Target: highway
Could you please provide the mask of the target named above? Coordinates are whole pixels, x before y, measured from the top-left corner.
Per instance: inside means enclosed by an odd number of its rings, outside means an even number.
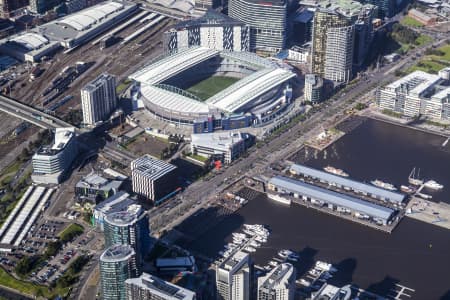
[[[17,101],[0,94],[0,110],[7,113],[11,115],[22,119],[39,127],[46,129],[52,129],[64,127],[74,127],[74,126],[55,117],[47,114],[36,109],[23,104]]]

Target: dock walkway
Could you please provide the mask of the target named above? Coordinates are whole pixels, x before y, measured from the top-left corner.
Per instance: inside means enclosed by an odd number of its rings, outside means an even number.
[[[437,203],[425,200],[415,197],[413,197],[408,203],[405,216],[431,224],[445,228],[450,230],[450,204],[442,202]]]

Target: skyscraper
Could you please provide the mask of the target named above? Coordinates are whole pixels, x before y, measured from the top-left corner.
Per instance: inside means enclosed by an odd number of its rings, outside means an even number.
[[[136,254],[138,264],[141,263],[150,249],[150,238],[149,221],[147,213],[142,209],[140,205],[133,205],[133,207],[129,207],[128,210],[115,212],[108,214],[104,220],[104,225],[105,247],[109,247],[115,244],[119,244],[130,245],[134,250]]]
[[[169,282],[163,280],[153,275],[143,273],[140,277],[136,278],[128,279],[125,281],[127,300],[195,300],[196,298],[195,293],[187,289],[178,286]]]
[[[340,0],[334,1],[325,0],[318,2],[316,9],[313,26],[312,51],[312,72],[326,79],[338,82],[344,82],[349,81],[352,77],[353,66],[361,66],[364,62],[367,56],[373,37],[372,20],[375,9],[373,5],[367,4],[363,5],[359,2],[353,1]]]
[[[251,271],[250,258],[248,254],[241,251],[239,251],[228,257],[216,267],[216,279],[217,299],[222,300],[249,300],[250,296],[251,286],[250,281],[251,283],[250,275]]]
[[[7,18],[11,15],[12,12],[16,10],[24,7],[28,5],[29,1],[27,0],[0,0],[0,12],[2,17]]]
[[[258,278],[258,285],[257,300],[293,300],[295,295],[295,286],[296,272],[294,267],[289,263],[282,263],[270,271],[269,273],[262,277]]]
[[[138,277],[140,274],[140,268],[136,260],[136,255],[134,249],[129,245],[113,245],[103,252],[100,258],[100,270],[102,298],[104,300],[126,300],[126,296],[125,281],[130,278]]]
[[[153,158],[149,155],[145,155],[131,162],[132,182],[132,190],[142,198],[153,201],[157,200],[165,196],[176,189],[176,166]]]
[[[287,0],[271,0],[267,1],[251,0],[229,0],[229,8],[228,12],[230,17],[241,21],[250,26],[250,51],[272,52],[276,52],[284,48],[286,44],[287,28]]]
[[[83,124],[93,125],[98,122],[105,120],[116,107],[117,103],[115,85],[115,77],[106,73],[104,73],[81,89],[81,97],[83,116]]]

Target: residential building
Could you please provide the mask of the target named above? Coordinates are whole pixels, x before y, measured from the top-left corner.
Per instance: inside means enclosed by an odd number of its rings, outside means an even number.
[[[54,184],[60,183],[78,153],[74,128],[56,128],[53,145],[51,145],[42,147],[33,155],[32,160],[33,171],[32,176],[32,180],[37,183]]]
[[[79,11],[86,8],[87,6],[87,0],[66,0],[65,3],[66,8],[66,12],[67,14],[71,14],[75,12]]]
[[[127,210],[109,213],[104,220],[104,225],[105,246],[109,247],[115,244],[124,244],[132,246],[135,252],[137,262],[140,264],[148,253],[149,253],[151,246],[149,223],[149,219],[147,214],[140,205],[135,205],[132,207],[128,207]]]
[[[244,153],[247,148],[246,142],[250,140],[250,136],[248,134],[239,132],[219,132],[215,133],[191,134],[191,154],[198,155],[215,160],[219,160],[226,164],[230,164],[235,159]]]
[[[249,51],[250,44],[249,35],[249,28],[244,22],[236,20],[230,17],[212,10],[208,10],[202,17],[190,20],[180,22],[173,26],[163,34],[163,47],[166,52],[172,52],[178,49],[200,46],[218,50],[239,51]]]
[[[119,191],[119,192],[110,197],[96,205],[94,209],[93,214],[95,225],[99,226],[102,231],[104,230],[104,220],[108,214],[111,214],[115,212],[124,211],[131,210],[129,211],[134,211],[138,205],[135,201],[129,198],[129,194],[123,191]]]
[[[97,203],[105,199],[110,197],[119,191],[123,181],[115,180],[108,180],[93,172],[88,175],[80,180],[75,186],[75,194],[79,200],[86,201],[93,203]]]
[[[377,102],[380,109],[384,109],[396,112],[408,117],[416,117],[421,115],[439,121],[450,122],[450,88],[447,86],[441,86],[440,83],[446,81],[445,72],[441,70],[440,74],[444,76],[444,79],[438,75],[431,74],[421,71],[415,71],[396,81],[387,85],[379,90],[377,96]]]
[[[140,276],[140,267],[137,262],[136,258],[136,254],[133,248],[129,245],[118,245],[114,245],[105,250],[100,257],[99,267],[100,265],[100,277],[102,300],[127,300],[126,296],[125,281],[130,278],[134,278]]]
[[[29,8],[31,12],[39,14],[43,14],[59,5],[64,1],[62,0],[29,0]]]
[[[142,198],[154,202],[162,198],[172,192],[176,189],[176,166],[166,162],[152,158],[150,155],[145,155],[131,162],[132,190]]]
[[[257,300],[294,300],[295,293],[295,289],[296,271],[293,265],[289,263],[282,263],[277,266],[264,276],[258,278]]]
[[[29,4],[29,0],[0,0],[0,14],[2,18],[8,18],[12,16],[14,11],[23,8]]]
[[[116,107],[117,106],[115,77],[106,73],[104,73],[81,89],[81,98],[83,114],[83,123],[89,125],[94,125],[98,122],[106,120]]]
[[[128,279],[125,282],[127,300],[195,300],[196,296],[194,292],[171,283],[163,280],[151,274],[143,273],[140,277],[136,278]]]
[[[304,100],[316,104],[322,101],[323,99],[324,88],[323,79],[321,78],[315,74],[306,74],[305,77],[304,96]]]
[[[250,50],[253,51],[265,53],[266,52],[275,53],[286,47],[287,27],[287,0],[270,0],[266,1],[248,0],[228,0],[228,13],[230,17],[241,21],[250,26]]]
[[[216,267],[216,281],[217,299],[222,300],[250,300],[251,282],[251,266],[249,254],[241,251],[239,251],[226,258],[219,264]]]
[[[348,82],[352,77],[353,65],[360,67],[364,62],[367,56],[373,37],[372,19],[375,12],[375,6],[368,4],[361,4],[355,1],[340,0],[336,1],[324,0],[317,2],[313,26],[312,51],[312,72],[317,74],[323,78],[337,82]]]

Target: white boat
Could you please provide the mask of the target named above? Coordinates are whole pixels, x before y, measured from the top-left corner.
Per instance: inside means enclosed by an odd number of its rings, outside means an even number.
[[[408,178],[408,181],[410,184],[419,186],[423,184],[423,180],[419,179],[420,173],[420,169],[418,169],[418,172],[416,177],[415,170],[416,168],[414,167],[411,172]]]
[[[257,248],[261,246],[261,244],[259,244],[259,243],[255,241],[251,241],[249,245],[253,247]]]
[[[372,184],[378,187],[393,191],[397,190],[397,188],[393,185],[389,183],[384,182],[380,180],[376,179],[376,180],[371,181]]]
[[[255,239],[256,241],[261,243],[265,243],[267,242],[267,238],[262,237],[259,236],[255,237]]]
[[[411,194],[415,192],[415,189],[411,187],[403,185],[401,185],[400,188],[400,190],[408,194]]]
[[[287,258],[289,256],[294,256],[296,255],[293,251],[285,249],[286,250],[280,250],[278,253],[279,256],[283,258]]]
[[[319,276],[321,272],[315,268],[314,268],[310,270],[309,269],[308,273],[313,276]]]
[[[300,284],[306,287],[310,286],[311,284],[312,283],[308,281],[302,278],[301,280],[300,278]]]
[[[428,180],[430,181],[426,181],[424,184],[425,187],[433,190],[438,190],[443,189],[444,186],[441,184],[440,184],[433,180]]]
[[[326,272],[336,272],[337,270],[338,269],[334,268],[332,264],[320,261],[317,261],[315,267],[316,265],[316,268]]]
[[[278,266],[279,263],[273,260],[272,259],[269,263],[269,265],[274,267]]]
[[[246,229],[244,229],[243,232],[248,235],[251,236],[253,236],[257,234],[253,231]]]
[[[268,193],[267,195],[269,199],[271,199],[275,201],[283,204],[290,205],[291,203],[291,199],[288,199],[280,196],[280,195]]]
[[[256,250],[256,249],[250,246],[248,246],[244,248],[245,251],[250,252],[255,252]]]
[[[341,169],[335,168],[331,166],[327,166],[323,168],[326,172],[336,175],[344,177],[348,177],[350,175]]]

